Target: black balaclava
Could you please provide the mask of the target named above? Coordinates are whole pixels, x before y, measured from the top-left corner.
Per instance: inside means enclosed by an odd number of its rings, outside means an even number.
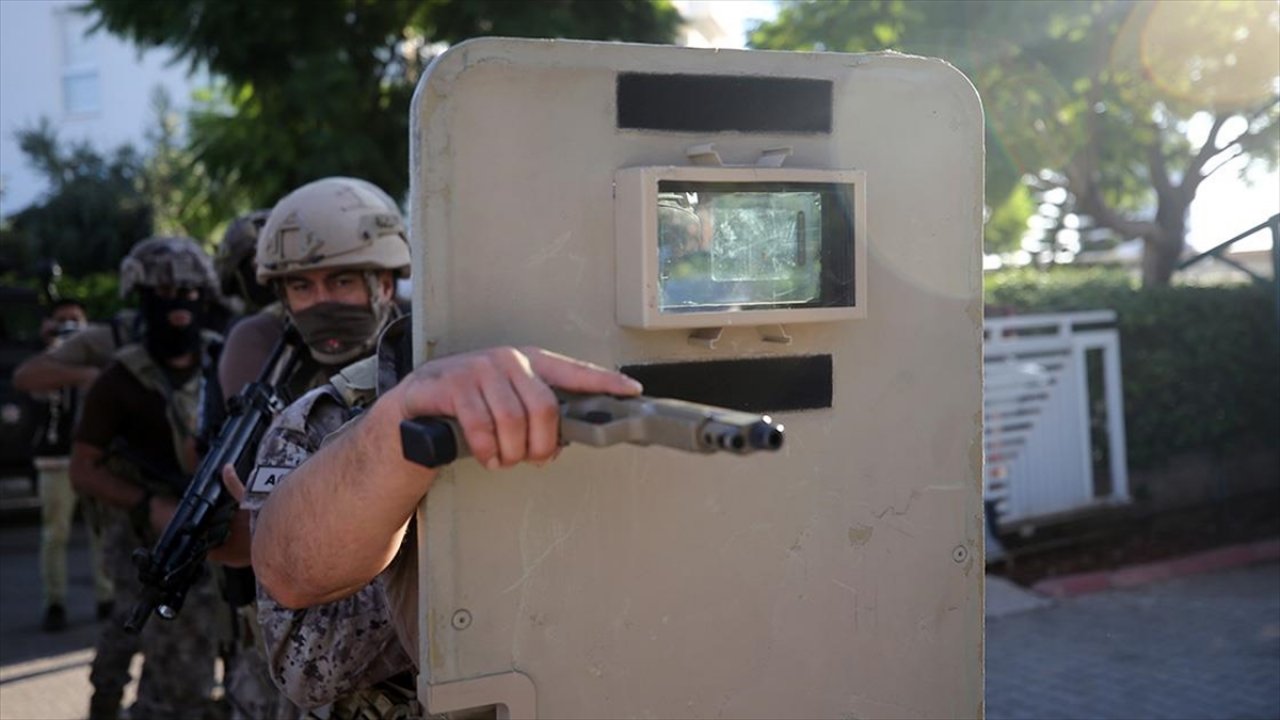
[[[162,362],[188,354],[200,352],[201,329],[205,320],[206,306],[203,296],[193,300],[181,296],[185,294],[181,290],[176,298],[165,298],[158,296],[152,288],[141,288],[140,303],[145,325],[144,345],[153,358]],[[176,310],[186,310],[192,314],[192,322],[182,327],[171,325],[168,318],[169,313]]]

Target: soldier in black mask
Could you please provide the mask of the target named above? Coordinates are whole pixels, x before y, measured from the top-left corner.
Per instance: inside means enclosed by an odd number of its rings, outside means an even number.
[[[191,589],[178,620],[148,624],[140,637],[124,634],[122,625],[142,589],[130,556],[134,549],[155,544],[158,528],[171,516],[196,464],[195,438],[203,386],[213,377],[213,360],[221,337],[203,328],[210,304],[218,299],[217,281],[209,256],[189,238],[151,238],[138,243],[121,264],[121,293],[136,293],[146,329],[142,341],[121,348],[87,393],[72,447],[70,471],[74,487],[105,506],[104,551],[106,564],[116,585],[115,615],[102,632],[91,672],[94,687],[90,718],[117,718],[132,655],[140,649],[146,658],[131,719],[197,717],[210,700],[214,677],[214,640],[210,634],[216,606],[214,589],[208,578]]]

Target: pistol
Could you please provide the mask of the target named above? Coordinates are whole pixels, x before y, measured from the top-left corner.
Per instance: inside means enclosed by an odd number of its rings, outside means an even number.
[[[763,451],[773,452],[782,448],[785,428],[767,416],[679,400],[646,396],[630,397],[579,394],[557,391],[560,404],[560,440],[562,444],[578,443],[598,447],[627,443],[643,446],[657,445],[695,453],[727,452],[742,455]],[[400,427],[404,459],[431,468],[441,467],[470,454],[462,432],[453,419],[438,417],[423,417],[402,421]]]

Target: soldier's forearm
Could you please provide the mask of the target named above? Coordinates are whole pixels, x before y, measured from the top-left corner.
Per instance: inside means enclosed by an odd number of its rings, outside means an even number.
[[[280,605],[293,608],[309,607],[345,597],[359,590],[387,567],[398,552],[408,522],[435,473],[401,459],[400,453],[387,451],[386,437],[394,437],[401,417],[393,398],[383,398],[366,412],[363,418],[290,473],[290,478],[271,494],[258,516],[252,541],[252,560],[260,582]]]
[[[47,354],[41,354],[29,358],[15,369],[13,377],[14,387],[22,392],[33,393],[55,391],[65,387],[90,384],[97,376],[100,371],[93,366],[68,364],[55,359]]]
[[[75,489],[81,493],[105,503],[123,509],[132,508],[146,496],[145,490],[116,476],[101,465],[104,454],[102,450],[91,445],[77,442],[73,445],[69,469],[70,478]]]

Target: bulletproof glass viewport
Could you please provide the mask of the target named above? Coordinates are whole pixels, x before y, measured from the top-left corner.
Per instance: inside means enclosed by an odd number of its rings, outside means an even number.
[[[631,168],[618,172],[618,216],[628,218],[630,233],[619,224],[618,313],[622,324],[637,327],[695,327],[732,324],[812,322],[865,316],[865,293],[860,276],[862,248],[862,174],[854,171],[687,167],[683,168]]]

